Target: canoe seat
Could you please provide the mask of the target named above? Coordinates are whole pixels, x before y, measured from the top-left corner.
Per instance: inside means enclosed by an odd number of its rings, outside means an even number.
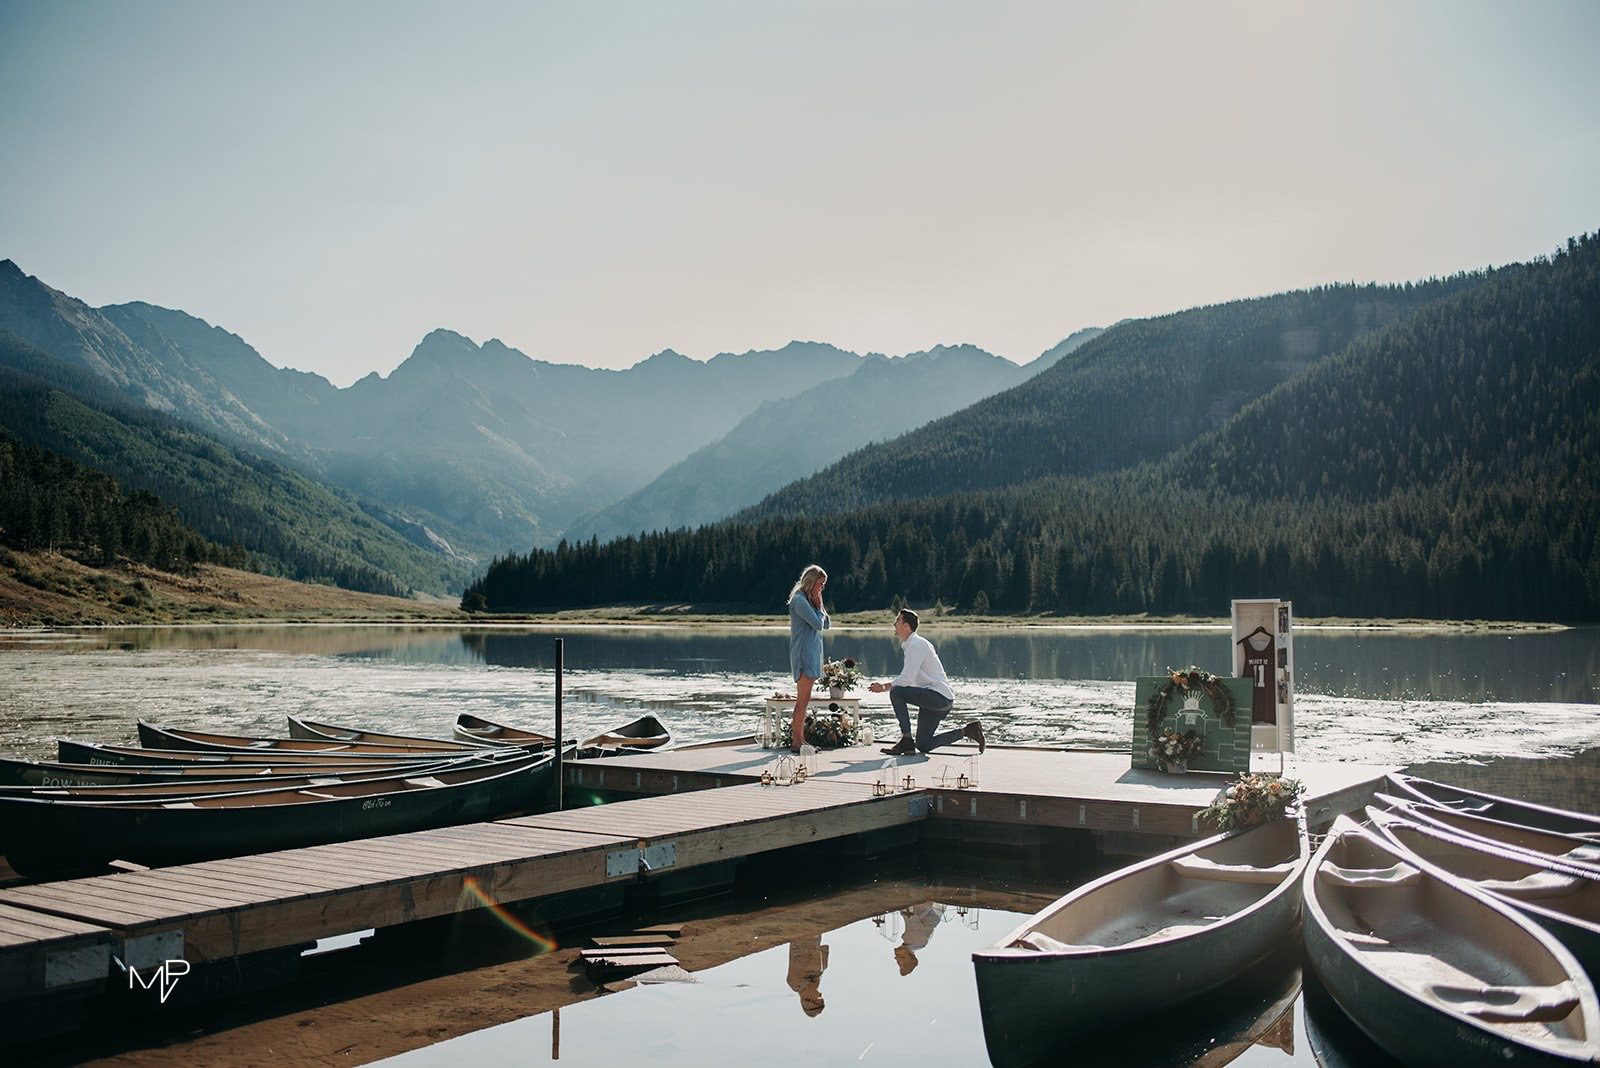
[[[195,809],[199,807],[192,802],[181,801],[175,802],[166,802],[161,804],[162,809]]]
[[[1579,832],[1573,836],[1586,840],[1600,843],[1600,832]]]
[[[1551,986],[1457,986],[1446,984],[1434,984],[1426,988],[1426,993],[1458,1012],[1492,1023],[1557,1022],[1566,1018],[1581,1003],[1577,987],[1571,980]]]
[[[1473,884],[1479,888],[1523,900],[1553,897],[1569,893],[1580,886],[1581,881],[1578,877],[1549,871],[1538,871],[1519,879],[1512,880],[1492,879],[1476,880]]]
[[[1594,846],[1580,846],[1567,852],[1566,857],[1588,863],[1593,863],[1600,860],[1600,845]]]
[[[1491,811],[1493,804],[1486,802],[1475,802],[1464,799],[1437,800],[1440,806],[1456,812],[1467,814],[1485,814]]]
[[[1383,869],[1351,869],[1324,862],[1318,870],[1318,878],[1333,885],[1350,888],[1370,888],[1397,887],[1413,885],[1423,877],[1419,869],[1402,862]]]
[[[1225,864],[1192,855],[1178,857],[1168,863],[1180,875],[1189,878],[1231,882],[1262,884],[1277,884],[1293,872],[1298,862],[1293,860],[1270,866],[1259,866],[1244,864]]]
[[[426,788],[446,786],[446,784],[437,778],[432,776],[420,776],[422,777],[408,778],[403,780],[405,785]]]
[[[315,798],[326,799],[343,799],[344,795],[333,794],[320,792],[312,789],[304,789],[299,791],[301,795]]]

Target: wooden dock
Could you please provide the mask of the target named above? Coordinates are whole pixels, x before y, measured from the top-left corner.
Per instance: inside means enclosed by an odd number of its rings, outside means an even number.
[[[1230,776],[1205,773],[1178,775],[1132,768],[1128,752],[990,746],[976,763],[979,784],[970,790],[938,785],[941,774],[952,779],[968,770],[968,758],[977,756],[977,747],[964,741],[926,756],[892,759],[872,745],[819,752],[813,782],[845,782],[869,787],[876,779],[914,777],[915,789],[929,792],[935,816],[1003,824],[1022,824],[1151,835],[1192,836],[1203,831],[1196,818]],[[634,756],[626,760],[573,761],[566,770],[568,789],[587,788],[611,794],[662,794],[708,789],[754,780],[787,752],[762,749],[747,738]],[[1331,822],[1335,815],[1361,807],[1389,768],[1375,765],[1291,761],[1286,773],[1305,782],[1308,821],[1314,828]]]
[[[993,840],[1026,835],[1030,826],[1159,839],[1201,833],[1196,815],[1213,797],[1222,778],[1132,770],[1127,754],[992,747],[978,761],[979,786],[963,790],[939,780],[973,770],[965,747],[891,764],[877,748],[858,747],[819,754],[815,776],[796,786],[764,786],[755,781],[780,755],[745,740],[620,759],[574,762],[567,770],[569,804],[587,792],[631,798],[532,816],[180,866],[10,887],[0,891],[0,1008],[128,982],[124,968],[152,969],[169,960],[186,960],[195,969],[273,954],[292,956],[319,940],[369,928],[385,928],[484,907],[554,898],[565,893],[641,884],[660,876],[814,842],[855,838],[896,828],[915,837],[930,820],[945,826],[982,825]],[[1306,781],[1314,822],[1361,805],[1386,769],[1355,765],[1301,765],[1290,770]],[[875,796],[873,781],[893,775],[897,789],[892,796]],[[907,774],[916,780],[911,790],[900,789]]]

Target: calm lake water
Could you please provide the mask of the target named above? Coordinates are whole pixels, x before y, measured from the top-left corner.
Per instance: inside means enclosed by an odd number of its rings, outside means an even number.
[[[595,627],[504,629],[413,627],[270,626],[35,632],[0,636],[0,750],[49,758],[57,735],[119,743],[132,740],[135,719],[239,733],[281,735],[287,713],[402,732],[447,733],[457,713],[468,712],[548,730],[553,711],[553,637],[565,636],[568,732],[578,734],[651,709],[669,719],[681,740],[723,736],[751,729],[763,695],[789,688],[785,631],[771,628]],[[1310,759],[1385,762],[1568,754],[1600,742],[1600,630],[1584,629],[1519,634],[1303,629],[1296,634],[1298,751]],[[993,739],[1010,742],[1125,747],[1129,740],[1134,677],[1193,663],[1226,672],[1230,638],[1224,629],[1063,629],[1022,633],[926,627],[955,683],[959,708],[985,720]],[[874,678],[894,675],[901,657],[888,629],[839,629],[828,634],[829,655],[856,657]],[[885,696],[868,695],[867,707],[882,729],[893,724]]]
[[[553,637],[566,636],[568,715],[574,734],[650,709],[667,716],[683,739],[726,735],[751,728],[762,696],[788,684],[783,630],[670,628],[462,629],[402,627],[245,627],[33,633],[0,637],[0,749],[49,757],[55,735],[127,741],[135,718],[261,734],[281,734],[285,714],[443,734],[462,710],[542,728],[551,720]],[[767,1064],[986,1064],[970,956],[1054,897],[1098,872],[1012,886],[995,874],[968,884],[954,876],[867,868],[839,884],[811,887],[804,876],[751,878],[742,893],[705,903],[695,915],[746,923],[782,895],[805,916],[773,919],[762,938],[694,969],[695,983],[642,986],[598,997],[556,996],[484,1007],[467,1034],[440,1042],[424,1037],[393,1060],[404,1065],[529,1063],[694,1065],[738,1059]],[[1300,752],[1315,759],[1417,763],[1508,792],[1572,803],[1600,778],[1600,632],[1581,630],[1516,635],[1306,630],[1296,635]],[[994,737],[1013,741],[1127,746],[1134,677],[1193,662],[1215,668],[1228,666],[1227,632],[1159,629],[1006,633],[930,629],[965,706],[986,720]],[[1382,1065],[1385,1060],[1303,973],[1297,944],[1198,1003],[1079,1045],[1073,1064]],[[322,986],[261,1005],[260,1027],[291,1011],[306,1035],[349,1023],[338,1002],[354,977],[396,998],[423,978],[389,978],[394,965],[358,946]],[[829,636],[831,654],[856,656],[878,678],[898,667],[898,651],[884,632],[841,630]],[[175,1058],[235,1055],[259,1043],[247,1021],[166,1049]],[[118,1059],[118,1039],[101,1038],[94,1053]],[[484,975],[486,991],[507,978]]]

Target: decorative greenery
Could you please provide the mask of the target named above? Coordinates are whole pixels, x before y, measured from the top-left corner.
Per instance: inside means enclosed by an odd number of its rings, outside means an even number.
[[[860,720],[847,718],[837,703],[830,703],[826,712],[807,711],[805,727],[805,741],[818,749],[845,747],[864,743],[865,729]],[[792,746],[792,717],[785,716],[779,728],[779,746]]]
[[[1164,770],[1174,763],[1187,764],[1188,760],[1204,750],[1205,740],[1197,731],[1190,729],[1181,733],[1170,730],[1161,731],[1152,741],[1149,750]]]
[[[1233,697],[1220,677],[1191,665],[1181,670],[1168,669],[1169,680],[1152,694],[1146,706],[1147,728],[1153,739],[1156,735],[1165,716],[1172,696],[1180,690],[1199,689],[1209,698],[1225,726],[1232,727],[1235,722]]]
[[[862,673],[854,659],[847,658],[842,660],[830,660],[825,662],[821,678],[822,685],[831,689],[836,687],[845,692],[853,690],[860,684]]]
[[[1285,817],[1302,796],[1305,787],[1301,781],[1263,773],[1240,774],[1236,781],[1220,791],[1212,803],[1201,815],[1212,820],[1219,829],[1226,831],[1261,824]]]

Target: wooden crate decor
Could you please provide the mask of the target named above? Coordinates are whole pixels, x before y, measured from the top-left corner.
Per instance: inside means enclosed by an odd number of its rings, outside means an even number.
[[[1225,688],[1233,703],[1231,725],[1225,722],[1217,703],[1200,686],[1176,687],[1168,698],[1158,729],[1197,730],[1204,739],[1204,747],[1186,763],[1190,771],[1236,772],[1249,770],[1251,749],[1251,719],[1252,681],[1246,678],[1218,678],[1216,684]],[[1148,721],[1151,698],[1161,689],[1172,683],[1172,675],[1140,677],[1136,680],[1132,740],[1132,767],[1156,769],[1159,762],[1150,751],[1151,735]]]

